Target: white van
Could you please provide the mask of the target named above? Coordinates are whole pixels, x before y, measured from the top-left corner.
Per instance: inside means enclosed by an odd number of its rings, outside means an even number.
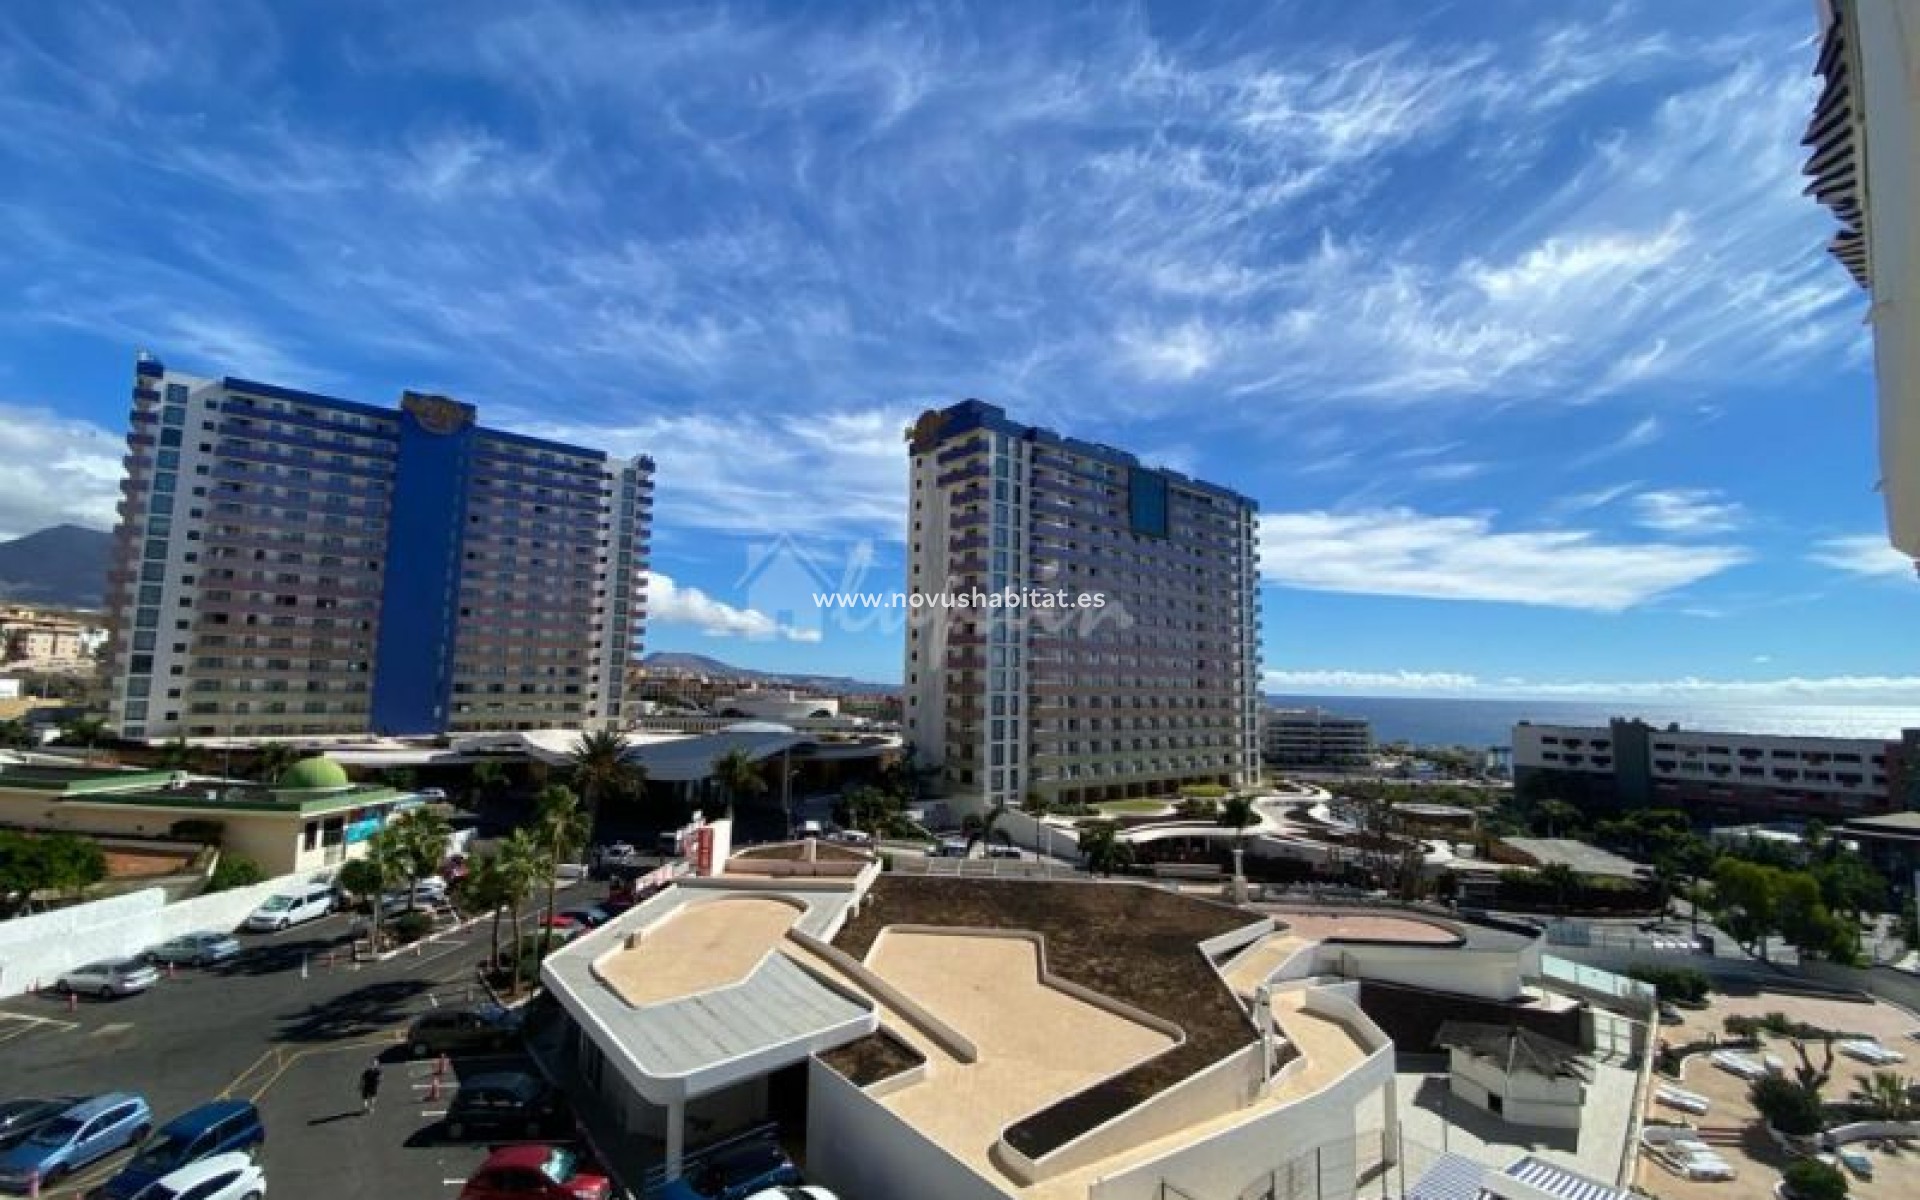
[[[253,930],[278,930],[325,916],[332,911],[334,900],[332,885],[327,883],[314,883],[290,892],[273,895],[261,904],[245,921],[246,928]]]

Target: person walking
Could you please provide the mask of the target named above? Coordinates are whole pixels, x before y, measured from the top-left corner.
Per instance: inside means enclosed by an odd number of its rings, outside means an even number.
[[[361,1074],[359,1083],[363,1114],[373,1112],[382,1081],[382,1068],[378,1059],[371,1061]]]

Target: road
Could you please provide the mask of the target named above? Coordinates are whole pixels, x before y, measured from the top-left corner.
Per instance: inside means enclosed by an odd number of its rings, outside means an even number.
[[[451,1200],[488,1148],[443,1145],[429,1133],[461,1074],[525,1065],[514,1056],[458,1058],[436,1084],[433,1062],[409,1063],[398,1044],[406,1023],[423,1010],[484,1000],[474,976],[490,945],[484,921],[381,963],[352,963],[347,916],[335,915],[276,934],[242,934],[241,958],[208,971],[181,968],[144,995],[112,1000],[23,995],[0,1006],[0,1093],[46,1095],[125,1090],[145,1095],[159,1124],[196,1105],[224,1096],[255,1101],[269,1131],[262,1155],[271,1194],[284,1200],[319,1200],[356,1195]],[[124,1153],[43,1191],[49,1199],[80,1196],[119,1169]],[[381,1100],[372,1116],[361,1115],[356,1086],[361,1070],[376,1056],[385,1062]],[[564,903],[581,898],[578,887],[563,891]]]

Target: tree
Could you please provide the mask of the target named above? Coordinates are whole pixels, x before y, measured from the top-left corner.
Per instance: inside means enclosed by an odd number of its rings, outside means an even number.
[[[106,734],[106,724],[100,717],[84,715],[67,720],[59,726],[60,741],[81,746],[87,751],[86,760],[92,762],[93,751]]]
[[[1052,803],[1049,797],[1036,790],[1029,790],[1022,803],[1022,810],[1036,819],[1044,818],[1051,811]]]
[[[735,806],[756,799],[769,789],[758,763],[742,749],[735,748],[716,757],[711,764],[712,777],[721,785],[727,800],[727,810],[730,815]]]
[[[235,854],[222,853],[207,883],[206,892],[215,893],[240,887],[250,886],[264,881],[266,877],[258,863],[247,857]]]
[[[1579,809],[1563,800],[1554,798],[1540,800],[1534,809],[1533,826],[1547,837],[1573,836],[1578,832],[1582,815]]]
[[[156,765],[163,769],[178,770],[189,770],[194,768],[197,757],[196,753],[181,736],[177,735],[163,746],[156,760]]]
[[[0,910],[13,911],[25,907],[35,892],[46,891],[74,895],[105,878],[107,870],[104,852],[91,840],[67,833],[31,835],[0,830]]]
[[[470,911],[491,915],[489,969],[498,970],[500,962],[500,927],[505,908],[517,901],[511,881],[498,853],[477,856],[469,863],[467,876],[461,884],[464,903]]]
[[[1914,1092],[1920,1085],[1892,1071],[1877,1071],[1857,1082],[1851,1099],[1870,1120],[1905,1122],[1920,1118],[1920,1104],[1915,1103]]]
[[[397,853],[388,827],[378,831],[368,843],[366,851],[362,856],[350,859],[342,865],[337,878],[338,885],[357,898],[367,901],[371,915],[370,944],[376,954],[380,950],[382,925],[384,920],[383,901],[385,892],[400,876]]]
[[[590,831],[597,828],[600,809],[607,799],[634,794],[644,787],[645,779],[644,771],[627,757],[631,747],[626,737],[617,731],[596,730],[582,733],[570,752],[570,771],[572,783],[583,800]]]
[[[1844,1200],[1849,1192],[1849,1182],[1839,1168],[1815,1158],[1803,1158],[1790,1163],[1782,1172],[1783,1191],[1792,1200]]]
[[[1768,962],[1767,941],[1780,931],[1780,873],[1777,869],[1724,856],[1715,865],[1713,871],[1713,905],[1721,926],[1743,947]]]
[[[301,756],[289,743],[270,742],[255,747],[251,771],[253,778],[269,785],[274,784]]]
[[[1790,1136],[1810,1136],[1819,1133],[1824,1119],[1822,1102],[1817,1090],[1807,1088],[1799,1081],[1775,1074],[1768,1074],[1750,1084],[1748,1096],[1756,1111],[1775,1129]]]
[[[391,861],[400,877],[408,884],[407,907],[412,910],[419,880],[437,871],[445,860],[451,828],[446,818],[434,809],[419,807],[403,811],[390,819],[380,833],[388,836]]]
[[[545,862],[544,850],[533,830],[519,829],[503,841],[496,852],[498,867],[503,876],[502,888],[508,895],[516,946],[511,985],[512,994],[519,994],[523,955],[519,953],[519,932],[522,906],[535,887]]]
[[[836,818],[843,826],[871,833],[876,839],[898,834],[905,820],[898,795],[870,785],[860,785],[845,791],[836,805],[838,812]]]
[[[0,721],[0,747],[15,749],[26,749],[34,747],[37,741],[33,733],[24,722],[16,719]]]
[[[576,795],[564,785],[552,784],[541,790],[536,801],[536,816],[534,828],[546,858],[546,924],[542,927],[551,931],[556,908],[556,896],[559,865],[585,846],[590,836],[590,825]]]
[[[481,800],[489,799],[505,788],[507,781],[506,771],[500,762],[484,759],[475,763],[471,769],[470,776],[471,789],[475,797]]]
[[[1011,845],[1012,841],[1005,829],[1000,827],[1008,811],[1006,803],[997,801],[983,814],[969,814],[963,822],[963,829],[968,835],[964,857],[971,857],[975,844],[980,843],[991,845],[993,835],[997,832],[1005,844]]]
[[[1134,849],[1132,844],[1121,839],[1117,823],[1110,821],[1094,821],[1079,826],[1079,845],[1089,871],[1109,877],[1117,870],[1123,871],[1134,862]]]
[[[1537,882],[1552,896],[1555,910],[1563,915],[1567,911],[1572,895],[1580,889],[1582,881],[1580,875],[1569,863],[1555,861],[1541,866],[1535,874]]]

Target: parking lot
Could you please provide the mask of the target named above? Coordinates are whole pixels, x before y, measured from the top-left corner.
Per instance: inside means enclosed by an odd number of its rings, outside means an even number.
[[[84,1095],[116,1090],[139,1093],[151,1104],[155,1125],[221,1096],[249,1100],[260,1106],[268,1136],[260,1155],[272,1195],[285,1198],[375,1195],[451,1199],[489,1151],[485,1144],[449,1144],[435,1129],[460,1079],[481,1071],[535,1070],[520,1054],[454,1056],[436,1078],[437,1061],[410,1062],[400,1041],[408,1021],[422,1012],[486,1001],[475,972],[489,950],[489,929],[483,921],[381,962],[353,962],[350,917],[336,914],[279,933],[239,935],[244,948],[239,959],[206,970],[179,967],[146,993],[116,1000],[71,998],[49,991],[0,1002],[0,1093],[15,1095]],[[47,1197],[78,1197],[111,1176],[128,1157],[123,1151],[42,1192]],[[362,1115],[358,1092],[359,1073],[375,1058],[383,1063],[383,1085],[374,1113]],[[580,886],[563,891],[563,904],[583,899]]]

